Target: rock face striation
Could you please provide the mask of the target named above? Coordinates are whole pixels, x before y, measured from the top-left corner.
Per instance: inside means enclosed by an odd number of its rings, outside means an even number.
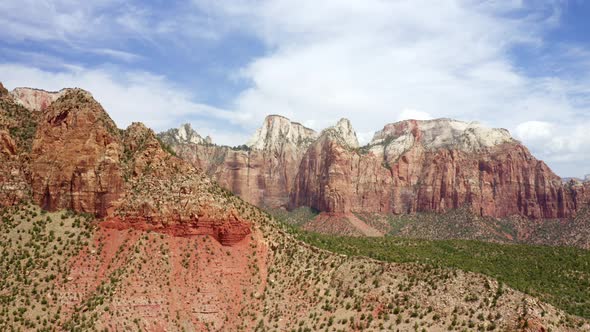
[[[306,206],[328,213],[368,212],[385,213],[446,212],[453,209],[468,207],[474,213],[482,216],[503,217],[518,215],[530,218],[568,218],[590,201],[590,184],[580,182],[563,181],[543,162],[538,160],[519,142],[513,139],[507,130],[487,128],[476,122],[469,123],[448,119],[422,121],[410,120],[389,124],[376,133],[368,145],[360,148],[356,135],[349,121],[345,119],[318,134],[281,116],[268,116],[248,144],[248,148],[240,150],[188,142],[170,144],[180,157],[203,169],[223,186],[251,203],[275,208],[287,206],[291,208]]]
[[[11,95],[17,103],[28,109],[32,111],[44,111],[55,101],[60,97],[67,93],[69,89],[64,89],[55,92],[51,92],[39,89],[27,88],[16,88],[10,92]]]
[[[45,210],[53,211],[66,209],[95,215],[106,219],[106,224],[118,229],[134,228],[144,230],[152,230],[177,236],[209,235],[225,246],[235,245],[251,232],[249,223],[235,211],[212,199],[213,193],[206,194],[211,186],[210,180],[189,164],[165,151],[164,146],[157,138],[154,132],[139,123],[135,123],[125,130],[119,130],[105,111],[88,92],[78,89],[64,89],[62,95],[43,110],[26,109],[11,95],[3,93],[0,97],[0,205],[7,206],[18,204],[22,200],[31,199]],[[196,137],[188,126],[177,132],[179,138],[189,141]]]
[[[178,156],[188,161],[205,172],[219,182],[223,186],[250,203],[261,206],[279,207],[288,205],[290,192],[293,186],[293,181],[303,155],[309,146],[317,137],[316,132],[284,117],[276,115],[271,115],[266,117],[261,128],[257,130],[246,146],[235,148],[170,139],[169,132],[159,134],[160,139],[171,146]]]
[[[486,128],[476,123],[468,123],[446,119],[424,121],[409,120],[387,125],[374,135],[372,142],[360,151],[353,149],[331,135],[323,135],[310,148],[304,157],[297,176],[295,189],[292,194],[292,207],[305,205],[324,211],[337,213],[358,212],[410,213],[426,211],[442,212],[467,206],[475,213],[484,216],[504,217],[514,215],[521,215],[531,218],[565,218],[574,214],[578,208],[585,204],[586,190],[583,186],[563,185],[560,178],[551,171],[545,163],[534,158],[526,148],[511,137],[506,130]]]
[[[76,88],[68,91],[46,110],[38,126],[31,152],[31,182],[34,199],[46,210],[68,209],[105,216],[114,203],[123,193],[123,178],[120,164],[123,152],[119,131],[115,124],[88,92]]]

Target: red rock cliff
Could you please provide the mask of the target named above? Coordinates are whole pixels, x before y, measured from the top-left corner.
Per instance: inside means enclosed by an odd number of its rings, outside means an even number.
[[[160,138],[167,144],[182,158],[190,162],[195,166],[203,170],[221,185],[241,197],[248,202],[260,206],[268,206],[272,207],[287,206],[294,179],[302,157],[309,145],[316,137],[316,133],[312,130],[281,116],[272,115],[265,118],[263,125],[254,135],[248,144],[239,148],[232,148],[214,145],[197,141],[200,136],[187,130],[187,126],[160,134]]]
[[[360,151],[344,144],[328,131],[312,144],[302,160],[291,197],[291,207],[310,206],[322,211],[344,213],[353,211],[407,213],[426,211],[442,212],[467,205],[476,213],[486,216],[502,217],[519,214],[532,218],[562,218],[571,216],[581,206],[585,204],[587,195],[584,186],[567,186],[541,161],[535,159],[525,147],[511,138],[507,131],[499,129],[488,129],[477,124],[441,119],[429,121],[405,121],[389,125],[377,133],[369,146]]]
[[[140,123],[134,123],[122,134],[126,160],[124,164],[126,183],[125,189],[126,195],[109,221],[116,227],[131,227],[141,229],[148,229],[179,236],[209,235],[224,245],[232,245],[240,241],[251,233],[250,223],[241,216],[236,209],[225,204],[216,197],[224,196],[221,188],[217,186],[202,173],[185,161],[170,154],[164,150],[153,132]]]
[[[120,141],[119,132],[114,123],[89,93],[75,88],[68,91],[51,105],[43,115],[36,132],[31,153],[31,163],[33,199],[46,210],[68,209],[105,216],[114,203],[123,193],[123,180],[120,163],[123,150]]]

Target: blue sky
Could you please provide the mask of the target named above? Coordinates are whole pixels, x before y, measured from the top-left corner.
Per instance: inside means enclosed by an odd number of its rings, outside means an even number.
[[[140,120],[158,131],[189,121],[203,135],[211,135],[215,142],[232,145],[243,144],[267,114],[281,114],[318,130],[333,124],[341,117],[350,118],[362,142],[367,142],[374,131],[389,123],[408,118],[449,117],[467,121],[479,121],[489,126],[507,128],[561,176],[581,176],[590,172],[590,139],[587,133],[590,120],[590,1],[523,1],[335,0],[256,0],[230,1],[226,0],[144,1],[99,0],[86,3],[70,0],[3,0],[0,5],[0,80],[9,88],[29,86],[53,90],[73,86],[86,88],[100,101],[121,128]]]

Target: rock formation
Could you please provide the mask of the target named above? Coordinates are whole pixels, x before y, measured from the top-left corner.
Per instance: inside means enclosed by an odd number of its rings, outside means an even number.
[[[475,123],[467,123],[445,119],[425,121],[409,120],[387,125],[383,130],[376,133],[370,144],[359,151],[343,144],[337,135],[323,135],[312,145],[303,158],[292,194],[291,207],[308,206],[324,211],[337,213],[358,212],[409,213],[425,211],[443,212],[467,206],[475,213],[484,216],[504,217],[512,215],[521,215],[531,218],[565,218],[572,215],[585,203],[580,194],[583,189],[562,185],[561,180],[542,161],[536,160],[524,146],[510,137],[509,133],[502,129],[489,129]]]
[[[55,92],[51,92],[39,89],[27,88],[16,88],[10,93],[16,102],[26,108],[32,111],[44,111],[55,101],[60,97],[66,93],[68,89],[64,89]]]
[[[32,147],[31,156],[32,187],[34,200],[46,210],[68,209],[105,216],[114,203],[123,193],[123,179],[120,165],[123,151],[119,131],[114,123],[90,94],[82,90],[73,89],[68,91],[48,108],[40,121]]]
[[[0,98],[1,98],[9,94],[8,90],[4,87],[2,83],[0,81]]]
[[[4,131],[5,130],[0,130],[0,154],[7,156],[12,156],[16,154],[17,152],[17,148],[14,141],[8,132]]]
[[[249,223],[235,211],[206,198],[204,194],[197,197],[196,192],[207,192],[210,181],[188,164],[165,151],[153,132],[141,124],[135,123],[122,132],[88,92],[78,89],[63,89],[60,97],[54,101],[42,112],[24,108],[13,96],[4,94],[0,100],[0,206],[10,206],[30,198],[44,209],[51,211],[66,209],[92,214],[106,219],[113,228],[134,228],[146,230],[154,230],[179,236],[209,235],[224,245],[233,245],[251,233]],[[195,140],[195,133],[187,126],[176,132],[180,139],[190,142]],[[32,89],[20,89],[19,91],[39,91]]]
[[[273,151],[278,152],[285,146],[300,148],[306,147],[316,137],[316,133],[311,129],[307,128],[296,122],[292,122],[288,119],[279,115],[268,115],[265,119],[262,127],[257,130],[247,144],[251,149],[267,151]]]
[[[0,86],[0,206],[9,206],[17,204],[23,200],[29,199],[30,191],[30,177],[28,153],[30,149],[36,128],[37,115],[17,104],[4,88]]]
[[[195,131],[189,123],[185,123],[178,128],[174,128],[166,131],[158,135],[161,140],[165,143],[171,146],[181,144],[213,144],[211,139],[208,135],[207,138],[203,138]]]
[[[520,215],[530,218],[568,218],[589,201],[588,185],[564,183],[542,161],[536,160],[521,143],[513,139],[507,130],[487,128],[477,123],[469,123],[447,119],[423,121],[410,120],[386,125],[367,146],[360,148],[354,131],[349,121],[344,118],[318,135],[311,130],[280,116],[268,116],[248,144],[248,148],[238,149],[203,144],[201,138],[197,143],[168,138],[169,134],[160,134],[161,138],[172,146],[179,156],[205,171],[223,186],[253,204],[275,208],[287,206],[291,208],[305,206],[331,213],[370,212],[403,214],[427,211],[442,212],[468,206],[476,215],[501,217]]]
[[[181,157],[204,171],[219,182],[223,186],[252,204],[263,206],[287,206],[294,178],[301,159],[308,146],[318,136],[314,131],[284,117],[275,115],[270,115],[265,119],[262,127],[256,131],[252,138],[245,147],[233,148],[183,141],[179,139],[171,139],[170,131],[158,135],[166,143]]]
[[[14,205],[27,198],[29,193],[29,185],[27,179],[27,174],[26,169],[23,165],[24,161],[19,154],[19,150],[15,142],[11,136],[7,131],[0,129],[0,206],[9,206]]]
[[[231,245],[240,241],[251,232],[249,222],[240,216],[236,210],[229,208],[221,202],[213,199],[212,185],[210,180],[199,174],[193,166],[163,150],[154,132],[140,123],[133,123],[123,134],[124,149],[127,160],[125,164],[126,195],[110,220],[117,227],[132,227],[147,230],[155,230],[180,236],[210,235],[224,245]]]

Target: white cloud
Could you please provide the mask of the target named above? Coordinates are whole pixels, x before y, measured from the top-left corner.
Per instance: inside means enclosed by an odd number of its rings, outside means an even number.
[[[128,52],[123,51],[119,50],[104,48],[98,48],[94,49],[91,49],[90,52],[95,53],[100,55],[104,55],[117,59],[127,62],[129,62],[137,60],[142,58],[142,56]]]
[[[554,125],[550,123],[541,121],[528,121],[518,125],[516,128],[516,133],[517,137],[523,140],[528,141],[535,141],[551,139],[554,134]]]
[[[580,165],[584,164],[587,160],[590,153],[590,137],[587,133],[590,126],[590,122],[584,122],[569,124],[550,123],[541,121],[529,121],[519,124],[516,128],[516,137],[536,152],[538,156],[550,164],[554,163],[558,164],[570,162]],[[581,175],[585,172],[590,174],[590,170],[581,169],[577,175]]]
[[[122,0],[101,0],[93,1],[53,0],[47,1],[25,0],[5,0],[0,3],[0,21],[3,28],[0,33],[5,40],[56,40],[67,41],[73,38],[87,37],[91,35],[99,35],[114,27],[110,24],[104,24],[112,18],[101,14],[103,9],[122,5]]]
[[[398,121],[406,120],[410,119],[417,120],[429,120],[434,118],[428,113],[412,109],[403,109],[397,118]]]

